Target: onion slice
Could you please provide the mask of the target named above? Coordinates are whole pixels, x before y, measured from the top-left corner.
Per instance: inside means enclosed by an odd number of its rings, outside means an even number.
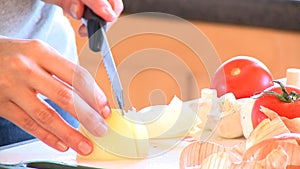
[[[300,118],[290,119],[279,117],[277,113],[262,106],[261,110],[270,118],[262,121],[253,131],[245,142],[231,147],[227,147],[213,142],[203,142],[197,141],[193,142],[184,148],[180,157],[180,169],[208,169],[212,168],[231,169],[251,169],[262,168],[273,169],[296,168],[300,168],[300,159],[299,161],[300,147],[299,143],[300,141]]]
[[[242,160],[242,155],[244,151],[243,147],[245,147],[243,143],[230,147],[226,147],[220,144],[213,142],[193,142],[184,148],[181,154],[180,159],[180,168],[201,168],[202,162],[208,158],[212,155],[216,154],[220,154],[220,156],[226,156],[231,163],[233,163],[238,162]],[[214,160],[211,160],[207,162],[210,163],[214,162]],[[227,154],[222,154],[222,153],[226,153]]]

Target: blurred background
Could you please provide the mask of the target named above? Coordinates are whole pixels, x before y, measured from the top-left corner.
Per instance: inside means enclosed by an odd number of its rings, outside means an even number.
[[[142,12],[159,12],[173,15],[186,20],[200,30],[207,39],[203,39],[211,44],[209,51],[211,55],[216,55],[220,61],[216,60],[216,63],[220,63],[232,57],[240,55],[251,56],[256,58],[263,62],[270,70],[275,78],[284,78],[287,68],[300,68],[300,2],[288,0],[228,0],[224,1],[218,0],[123,0],[125,9],[120,19]],[[124,94],[126,98],[127,106],[129,105],[139,109],[152,105],[161,104],[168,104],[171,99],[176,95],[184,101],[199,98],[201,89],[210,86],[210,73],[207,69],[207,67],[192,49],[193,48],[171,37],[148,33],[131,36],[111,46],[123,85],[125,84]],[[158,27],[162,27],[166,24],[171,23],[176,25],[177,22],[167,17],[156,16],[148,17],[146,16],[130,17],[130,25],[125,27],[124,30],[135,29],[139,25],[152,25]],[[103,66],[101,64],[96,68],[97,72],[92,72],[97,82],[105,92],[109,99],[112,106],[116,105],[112,92],[111,87]],[[90,70],[95,69],[95,61],[86,56],[88,52],[81,52],[87,49],[87,37],[80,37],[76,34],[77,43],[79,56],[83,66]],[[197,46],[205,48],[200,42],[198,45],[198,36],[194,36],[193,31],[183,30],[182,34],[187,37],[195,37],[189,42],[196,42],[191,46]],[[139,66],[144,65],[146,61],[148,65],[161,63],[165,71],[161,69],[143,69],[141,67],[139,72],[135,72]],[[170,54],[174,57],[178,58],[187,67],[177,66],[177,62],[168,60]],[[70,19],[76,33],[81,21]],[[133,56],[136,56],[145,59],[135,59],[125,66],[120,65]],[[151,52],[144,52],[149,49],[156,49]]]

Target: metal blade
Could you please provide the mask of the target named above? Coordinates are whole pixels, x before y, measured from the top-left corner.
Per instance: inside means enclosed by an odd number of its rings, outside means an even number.
[[[118,103],[119,109],[122,110],[123,110],[124,103],[123,96],[123,90],[119,76],[117,70],[110,48],[109,44],[107,40],[105,31],[102,26],[101,29],[99,31],[100,35],[103,39],[101,49],[100,47],[100,51],[102,55],[105,68],[112,86],[113,91]]]
[[[85,8],[84,14],[82,20],[85,25],[87,25],[88,30],[89,42],[89,46],[92,51],[96,52],[100,52],[102,55],[105,68],[112,86],[115,97],[116,97],[119,108],[124,115],[123,108],[124,104],[123,97],[123,91],[120,79],[115,64],[106,35],[105,29],[106,27],[106,22],[101,18],[94,13],[90,8],[86,7]]]

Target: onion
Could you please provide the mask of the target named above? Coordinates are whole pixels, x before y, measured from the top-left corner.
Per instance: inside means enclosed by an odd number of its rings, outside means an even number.
[[[300,168],[300,162],[299,158],[300,150],[300,145],[297,143],[300,142],[300,118],[292,119],[283,118],[278,116],[277,113],[266,108],[262,107],[261,110],[271,119],[266,119],[259,124],[252,132],[246,141],[233,147],[228,147],[212,142],[203,142],[197,141],[190,144],[183,149],[180,158],[180,168],[183,169],[193,168],[204,169],[216,168],[227,169],[249,169],[264,168],[273,169],[296,168]]]

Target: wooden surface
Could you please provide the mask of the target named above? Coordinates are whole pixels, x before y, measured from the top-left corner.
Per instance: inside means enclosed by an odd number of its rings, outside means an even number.
[[[166,36],[159,36],[148,34],[128,37],[112,47],[112,51],[121,77],[122,83],[127,85],[124,92],[129,105],[139,109],[148,106],[158,104],[168,104],[175,94],[183,100],[189,100],[200,96],[200,90],[204,87],[209,87],[210,78],[204,64],[198,58],[196,54],[191,51],[190,46],[186,46],[173,39]],[[256,27],[252,27],[195,21],[191,23],[193,24],[204,33],[215,49],[219,57],[222,62],[234,56],[241,55],[253,56],[265,63],[272,73],[275,78],[285,77],[286,69],[291,67],[300,68],[300,32],[288,31]],[[191,72],[180,69],[173,68],[171,63],[167,69],[176,71],[170,75],[166,72],[155,69],[141,71],[133,77],[132,72],[135,68],[144,63],[137,60],[130,68],[120,70],[120,65],[130,56],[141,54],[141,52],[149,49],[158,49],[174,55],[181,59],[187,65]],[[97,73],[93,72],[97,82],[106,93],[112,106],[114,102],[110,84],[104,70],[103,65],[99,65]],[[86,59],[86,52],[84,52],[84,47],[87,43],[87,38],[82,38],[77,36],[78,53],[85,53],[85,55],[80,55],[83,65],[90,70],[95,61]],[[139,23],[140,25],[152,23],[161,26],[171,21],[159,18],[136,17],[131,20],[134,23]],[[144,54],[145,57],[153,57],[152,61],[146,61],[155,63],[167,61],[154,56],[163,55],[162,53],[158,53],[152,52],[152,54]],[[70,19],[76,31],[81,22]],[[131,25],[123,29],[135,28],[135,25]],[[192,37],[188,31],[182,33]],[[126,82],[128,78],[131,82]]]

